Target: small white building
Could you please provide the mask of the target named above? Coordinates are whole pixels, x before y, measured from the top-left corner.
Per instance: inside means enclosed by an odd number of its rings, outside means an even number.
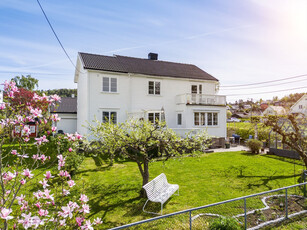
[[[56,109],[52,108],[52,113],[57,113],[61,120],[57,122],[57,131],[61,133],[61,132],[66,133],[75,133],[77,130],[77,98],[64,98],[64,96]]]
[[[307,94],[304,94],[290,109],[290,113],[305,114],[303,115],[307,116]]]
[[[112,118],[112,121],[118,123],[123,122],[130,117],[147,119],[153,122],[157,119],[164,117],[167,125],[181,135],[191,130],[200,129],[207,129],[210,135],[218,137],[226,137],[226,97],[217,95],[219,81],[214,77],[194,65],[169,62],[157,60],[157,54],[150,53],[147,59],[119,56],[107,56],[84,53],[78,53],[74,82],[78,84],[78,94],[77,131],[82,134],[87,134],[88,130],[85,126],[96,118],[104,122]]]
[[[286,109],[284,107],[280,106],[269,106],[264,110],[263,114],[264,116],[271,115],[286,115],[287,113]]]

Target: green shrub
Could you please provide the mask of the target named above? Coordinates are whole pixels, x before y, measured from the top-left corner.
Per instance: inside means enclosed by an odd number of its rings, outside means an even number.
[[[262,142],[258,140],[254,139],[251,139],[247,141],[247,145],[252,153],[258,154],[260,149],[262,146]]]
[[[210,223],[209,228],[211,230],[241,230],[242,228],[240,224],[236,219],[228,217],[220,217],[215,219]]]

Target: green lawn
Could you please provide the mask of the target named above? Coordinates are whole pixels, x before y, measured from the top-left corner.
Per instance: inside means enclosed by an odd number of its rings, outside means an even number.
[[[180,196],[172,196],[170,200],[164,206],[164,212],[165,214],[229,199],[286,186],[298,183],[303,167],[298,161],[294,166],[293,160],[284,160],[281,158],[270,156],[251,155],[245,152],[227,152],[223,153],[218,153],[204,154],[199,157],[188,157],[171,159],[164,163],[160,161],[154,162],[150,164],[150,179],[152,179],[164,171],[169,182],[179,184],[180,188]],[[116,162],[112,168],[106,165],[96,167],[95,162],[92,158],[86,158],[75,178],[78,185],[78,189],[83,190],[90,198],[91,213],[92,217],[102,217],[104,222],[103,227],[108,228],[125,224],[152,217],[153,215],[143,213],[142,208],[146,200],[145,198],[139,198],[139,192],[142,181],[136,163],[130,162]],[[159,211],[159,204],[156,203],[148,205],[152,210]]]

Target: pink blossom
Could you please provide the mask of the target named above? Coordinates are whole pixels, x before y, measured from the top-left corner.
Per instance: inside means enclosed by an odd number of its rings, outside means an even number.
[[[13,155],[17,155],[17,150],[12,150],[11,153]]]
[[[95,218],[93,224],[98,225],[103,223],[101,219],[102,218],[98,218],[97,216],[96,220]]]
[[[70,178],[70,174],[66,171],[61,170],[59,173],[59,176],[64,177]]]
[[[81,226],[81,229],[84,230],[91,230],[95,229],[93,228],[91,223],[90,220],[87,220],[85,224],[86,225]]]
[[[49,210],[40,209],[38,212],[39,215],[42,216],[47,216],[49,212],[47,211]]]
[[[22,193],[21,195],[16,197],[17,200],[19,205],[21,205],[23,202],[25,198],[25,197]]]
[[[26,182],[26,180],[25,179],[21,179],[20,182],[23,186]]]
[[[27,137],[25,137],[24,140],[25,142],[29,142],[27,141],[31,140]]]
[[[30,157],[26,154],[21,154],[23,155],[18,154],[17,156],[23,158],[28,158]]]
[[[34,204],[36,205],[35,206],[40,209],[41,208],[41,204],[42,203],[38,202]]]
[[[37,108],[33,109],[33,107],[30,111],[31,114],[35,117],[42,117],[42,110]]]
[[[62,193],[63,195],[64,196],[68,196],[66,195],[70,194],[69,190],[63,189]]]
[[[65,166],[65,159],[67,158],[63,158],[63,155],[59,155],[57,156],[58,160],[58,170],[62,169],[60,168],[63,167]]]
[[[57,129],[57,127],[53,127],[51,128],[52,132],[55,132]]]
[[[46,189],[44,190],[44,194],[45,198],[44,196],[45,199],[49,199],[53,201],[54,201],[54,199],[53,195],[50,194],[50,190]]]
[[[38,191],[33,193],[34,197],[37,197],[35,198],[39,199],[43,197],[45,193],[39,190]]]
[[[4,110],[6,108],[6,104],[4,103],[0,103],[0,110]]]
[[[50,171],[46,171],[45,175],[44,175],[47,180],[55,177],[53,176],[52,176]]]
[[[81,226],[83,221],[84,221],[84,218],[82,217],[76,217],[76,221],[78,226],[80,227]]]
[[[78,140],[82,139],[82,135],[76,132],[75,135],[75,136]]]
[[[66,220],[67,219],[62,219],[64,220],[60,220],[59,224],[60,222],[60,226],[66,226],[66,222],[65,224]]]
[[[81,202],[87,203],[89,201],[88,197],[84,194],[81,194],[80,198]]]
[[[0,213],[0,217],[3,219],[8,220],[13,219],[13,217],[8,215],[12,212],[12,209],[10,209],[2,208]]]
[[[71,180],[67,181],[67,182],[69,186],[69,187],[73,187],[75,184],[76,183],[72,180]]]
[[[58,215],[63,217],[64,218],[70,217],[69,218],[71,219],[73,215],[73,209],[68,205],[69,206],[65,206],[61,207],[62,211],[59,212]]]
[[[25,169],[22,174],[22,175],[31,179],[34,175],[35,174],[31,174],[31,171],[29,169]]]
[[[48,182],[45,178],[41,181],[38,182],[43,186],[44,189],[49,186],[51,185],[48,185]]]
[[[74,151],[73,150],[71,147],[67,150],[70,152]]]
[[[81,212],[85,213],[83,214],[90,213],[90,210],[89,205],[85,204],[83,204],[82,207]]]

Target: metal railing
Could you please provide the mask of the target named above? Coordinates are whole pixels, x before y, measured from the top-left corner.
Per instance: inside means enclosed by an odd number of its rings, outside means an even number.
[[[113,228],[111,230],[126,229],[126,228],[133,229],[206,229],[211,221],[215,218],[220,217],[227,217],[234,218],[243,229],[257,229],[258,227],[282,221],[288,218],[307,213],[306,188],[307,182],[250,195],[232,199],[216,203],[185,210],[152,218]],[[305,182],[307,178],[307,173],[305,171],[304,178]]]
[[[192,94],[190,93],[186,94],[176,95],[176,104],[191,104],[210,105],[226,105],[226,96],[218,95],[197,94],[196,94]]]

